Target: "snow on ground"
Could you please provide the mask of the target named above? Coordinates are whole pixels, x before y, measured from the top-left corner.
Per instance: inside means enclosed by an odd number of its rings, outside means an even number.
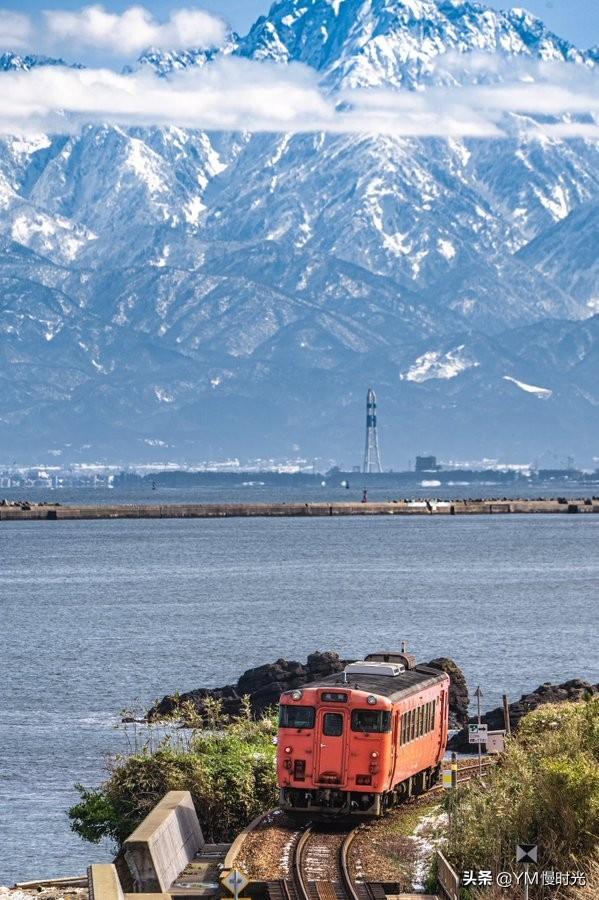
[[[413,840],[416,850],[416,856],[413,880],[413,890],[421,892],[425,890],[425,882],[431,867],[432,859],[442,840],[447,828],[447,816],[445,812],[431,814],[422,818],[414,831]]]
[[[455,257],[456,251],[454,246],[450,240],[439,239],[437,243],[438,249],[440,254],[444,256],[448,261]]]
[[[430,379],[450,379],[455,377],[465,370],[480,366],[479,362],[469,358],[463,353],[465,345],[461,345],[443,354],[439,351],[429,351],[417,358],[413,365],[405,372],[400,374],[400,379],[420,383]]]
[[[526,392],[534,395],[541,399],[548,399],[553,395],[553,391],[549,389],[528,384],[506,375],[502,379],[513,383],[522,390]]]

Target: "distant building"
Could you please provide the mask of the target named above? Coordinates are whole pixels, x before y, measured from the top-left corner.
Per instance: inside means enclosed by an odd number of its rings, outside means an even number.
[[[441,467],[437,463],[436,456],[416,456],[415,472],[424,472],[439,471]]]

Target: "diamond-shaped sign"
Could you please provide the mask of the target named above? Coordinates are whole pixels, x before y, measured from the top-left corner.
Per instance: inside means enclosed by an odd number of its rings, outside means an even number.
[[[516,861],[527,864],[532,863],[537,863],[538,859],[538,845],[516,845]]]
[[[230,892],[236,896],[243,891],[249,882],[249,878],[239,869],[232,869],[222,880],[222,884],[227,887]]]

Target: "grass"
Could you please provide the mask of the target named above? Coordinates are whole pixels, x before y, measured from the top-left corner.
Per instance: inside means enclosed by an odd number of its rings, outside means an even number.
[[[538,844],[539,850],[539,870],[571,871],[589,865],[599,845],[599,698],[590,698],[586,701],[543,706],[527,715],[521,722],[516,736],[511,739],[500,762],[486,777],[485,784],[472,782],[458,789],[457,796],[445,800],[453,804],[446,854],[457,871],[490,869],[496,872],[514,869],[515,844],[520,843]],[[530,892],[531,900],[555,896],[555,888],[532,886]],[[476,897],[475,892],[463,891],[463,897]],[[595,885],[595,896],[599,898],[599,885]]]

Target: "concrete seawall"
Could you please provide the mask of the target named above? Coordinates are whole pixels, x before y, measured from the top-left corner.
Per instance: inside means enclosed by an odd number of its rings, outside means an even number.
[[[67,506],[31,505],[0,506],[0,521],[14,521],[35,520],[39,521],[113,519],[217,518],[240,517],[312,517],[408,515],[440,516],[453,515],[525,514],[588,514],[599,513],[599,500],[571,499],[561,502],[555,499],[529,500],[525,499],[501,500],[422,501],[368,502],[230,504],[108,505]]]

